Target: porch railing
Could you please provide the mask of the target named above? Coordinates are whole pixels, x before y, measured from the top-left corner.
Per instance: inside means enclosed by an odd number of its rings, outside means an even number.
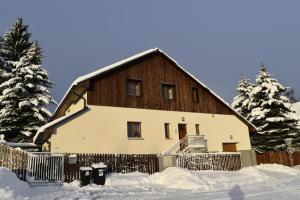
[[[204,139],[204,135],[187,135],[183,138],[169,149],[162,154],[165,155],[171,155],[176,154],[182,152],[195,152],[199,153],[202,152],[207,152],[207,141],[208,140]]]

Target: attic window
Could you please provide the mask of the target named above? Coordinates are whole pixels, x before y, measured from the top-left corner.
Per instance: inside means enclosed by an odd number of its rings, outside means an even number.
[[[126,95],[129,96],[141,96],[142,92],[142,81],[139,80],[127,79],[126,84]]]
[[[175,86],[174,84],[170,84],[162,83],[162,96],[164,99],[168,99],[170,100],[175,99],[176,94],[175,90]]]

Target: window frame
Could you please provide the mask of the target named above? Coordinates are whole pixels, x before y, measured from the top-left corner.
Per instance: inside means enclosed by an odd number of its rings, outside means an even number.
[[[176,100],[177,98],[177,96],[176,85],[172,83],[161,83],[162,97],[165,100]],[[167,89],[173,89],[170,91],[173,91],[172,96],[172,98],[168,98],[171,96],[167,94],[169,94],[169,91],[165,90]]]
[[[165,139],[171,139],[170,134],[170,123],[164,123],[164,133]]]
[[[126,81],[126,96],[138,97],[142,97],[143,95],[143,81],[138,79],[127,78]],[[137,83],[137,84],[139,87],[139,95],[136,95],[135,86],[137,86],[133,83]],[[130,84],[130,93],[127,92],[129,92],[128,88],[128,84]]]
[[[141,139],[142,137],[141,122],[133,121],[127,121],[127,135],[128,139]],[[133,132],[133,128],[131,128],[132,130],[129,129],[130,127],[130,124],[136,124],[134,125],[138,124],[138,129],[137,129],[139,132],[139,136],[135,136],[135,132],[134,134]],[[131,136],[130,134],[131,132]]]

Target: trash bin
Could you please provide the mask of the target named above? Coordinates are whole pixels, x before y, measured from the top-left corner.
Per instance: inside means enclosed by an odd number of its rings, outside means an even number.
[[[89,184],[90,184],[92,172],[92,168],[90,167],[80,167],[80,186],[85,186]]]
[[[105,183],[106,176],[107,170],[107,166],[103,163],[98,163],[96,164],[92,164],[92,170],[93,168],[92,176],[93,182],[98,185],[104,185]]]

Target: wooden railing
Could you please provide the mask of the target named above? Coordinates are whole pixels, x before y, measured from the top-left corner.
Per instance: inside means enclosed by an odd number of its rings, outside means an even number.
[[[28,157],[28,153],[24,151],[16,149],[13,148],[2,144],[0,144],[0,167],[5,167],[12,170],[14,172],[15,172],[18,177],[22,180],[26,180],[27,162]]]
[[[207,152],[207,141],[208,140],[204,139],[204,135],[187,135],[183,138],[169,149],[162,154],[165,155],[172,155],[189,150],[189,148],[197,149],[201,152]]]

